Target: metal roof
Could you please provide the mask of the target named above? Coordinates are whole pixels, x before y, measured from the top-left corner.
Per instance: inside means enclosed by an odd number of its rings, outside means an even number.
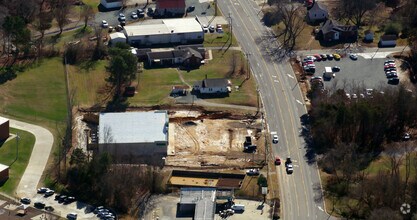
[[[162,111],[146,112],[134,112],[112,113],[100,113],[99,122],[99,144],[110,143],[141,143],[164,142],[168,141],[168,118],[167,111],[160,110]]]
[[[124,27],[124,32],[127,37],[134,36],[158,35],[160,35],[175,33],[186,33],[203,32],[201,26],[195,18],[179,18],[177,19],[159,19],[147,20],[137,25],[128,25]]]
[[[9,119],[5,118],[0,116],[0,124],[3,124],[9,121]]]
[[[216,188],[181,188],[180,204],[196,204],[195,208],[194,219],[199,220],[214,219],[215,210],[216,196]]]
[[[126,39],[126,37],[123,33],[117,32],[113,33],[112,33],[109,35],[110,39],[115,39],[119,38]]]

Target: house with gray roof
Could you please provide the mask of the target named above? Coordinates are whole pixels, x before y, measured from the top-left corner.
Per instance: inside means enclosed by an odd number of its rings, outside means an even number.
[[[328,12],[325,6],[316,1],[315,1],[312,6],[312,7],[309,8],[307,12],[307,18],[308,22],[313,23],[320,22],[325,20],[328,19]]]
[[[205,55],[205,49],[200,50],[190,47],[181,47],[171,50],[159,51],[147,52],[149,66],[158,65],[165,65],[169,66],[174,65],[181,65],[187,67],[199,67],[204,59]]]
[[[342,25],[338,23],[334,20],[327,20],[321,27],[319,33],[319,35],[321,35],[323,41],[330,42],[335,42],[333,41],[342,42],[353,42],[357,40],[358,34],[358,30],[357,26],[351,25]]]
[[[206,77],[203,81],[199,81],[194,84],[193,91],[202,94],[227,94],[231,92],[231,88],[232,84],[230,80],[225,78],[218,78],[208,79],[206,75]]]

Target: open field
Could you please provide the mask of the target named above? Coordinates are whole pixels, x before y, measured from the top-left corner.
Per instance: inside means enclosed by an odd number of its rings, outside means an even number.
[[[28,132],[12,128],[11,127],[10,132],[14,134],[18,133],[19,137],[20,137],[18,147],[18,157],[16,161],[16,148],[17,146],[16,137],[11,138],[6,143],[0,144],[0,163],[10,166],[9,174],[9,178],[4,185],[0,186],[0,191],[8,194],[9,195],[14,196],[13,192],[14,192],[25,170],[29,160],[35,141],[34,135]]]
[[[33,123],[38,124],[52,128],[56,128],[57,124],[64,122],[66,115],[66,103],[64,71],[61,58],[53,58],[42,60],[39,64],[27,69],[23,72],[18,74],[17,78],[0,86],[0,110],[3,114],[25,121],[29,121]]]
[[[224,33],[215,33],[217,32],[211,33],[206,33],[204,37],[204,41],[203,43],[205,47],[223,47],[227,48],[229,46],[238,46],[238,43],[235,37],[233,35],[232,39],[233,41],[231,45],[230,42],[231,44],[230,35],[231,37],[230,29],[228,25],[222,25],[222,30],[223,28]],[[216,24],[211,24],[214,25]]]

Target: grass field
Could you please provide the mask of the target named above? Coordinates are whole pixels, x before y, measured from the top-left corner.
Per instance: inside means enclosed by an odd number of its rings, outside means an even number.
[[[56,123],[64,122],[66,115],[66,102],[64,72],[61,58],[53,58],[51,59],[46,59],[23,72],[18,74],[17,78],[0,86],[0,109],[1,113],[8,115],[21,120],[43,125],[52,128],[56,128]]]
[[[238,46],[238,43],[235,37],[233,35],[233,41],[231,45],[230,42],[230,30],[227,24],[222,26],[224,33],[221,34],[217,33],[206,33],[204,37],[204,41],[203,43],[205,47],[225,47],[225,48],[229,46]]]
[[[28,132],[11,128],[10,131],[12,134],[16,134],[18,132],[20,138],[18,148],[18,159],[14,162],[16,155],[16,149],[17,143],[15,138],[11,140],[6,143],[0,144],[0,163],[10,166],[9,175],[9,179],[0,187],[0,191],[8,194],[12,196],[25,170],[29,160],[35,141],[34,135]]]
[[[102,101],[99,93],[99,89],[105,85],[105,80],[104,80],[107,76],[105,68],[107,61],[105,60],[101,60],[91,64],[89,68],[83,67],[89,64],[86,63],[79,66],[74,66],[70,65],[68,69],[69,73],[70,88],[75,91],[76,101],[76,105],[85,106],[91,106],[98,103]]]

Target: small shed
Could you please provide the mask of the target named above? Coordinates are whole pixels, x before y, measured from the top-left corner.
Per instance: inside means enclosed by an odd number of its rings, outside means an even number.
[[[364,33],[364,38],[365,42],[373,42],[374,38],[374,33],[370,30],[366,30]]]
[[[127,43],[127,39],[125,35],[126,34],[124,34],[120,32],[114,32],[116,33],[111,33],[110,36],[110,44],[114,45],[115,44],[119,42],[126,43]]]
[[[6,140],[9,136],[10,130],[9,123],[9,119],[2,117],[0,117],[0,141]]]
[[[9,177],[9,166],[2,164],[0,164],[0,183],[3,183],[7,181]]]
[[[395,47],[396,45],[397,36],[395,35],[385,35],[381,36],[379,43],[379,47]]]
[[[100,3],[105,9],[110,9],[121,8],[123,5],[123,1],[121,0],[101,0]]]
[[[188,90],[188,86],[180,85],[175,85],[177,86],[173,86],[171,91],[170,96],[176,97],[179,96],[183,96],[187,95],[188,91],[186,90]]]

